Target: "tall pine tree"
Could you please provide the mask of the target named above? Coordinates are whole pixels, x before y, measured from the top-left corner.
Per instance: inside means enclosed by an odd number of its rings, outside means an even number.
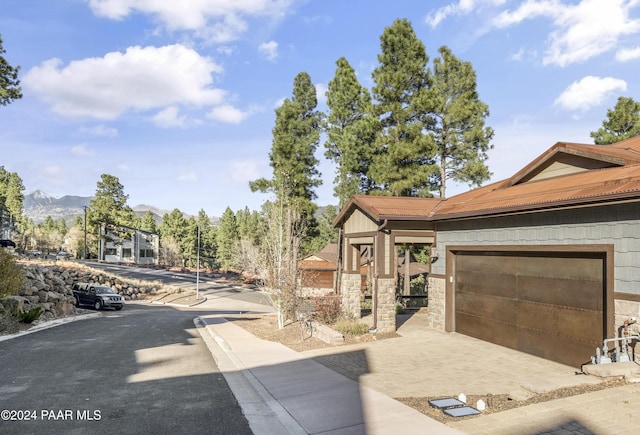
[[[607,111],[607,119],[602,123],[602,127],[595,132],[591,132],[591,136],[597,145],[608,145],[613,143],[640,135],[640,102],[628,97],[619,97],[614,108]]]
[[[429,126],[429,132],[435,142],[439,171],[433,178],[432,186],[439,189],[440,198],[445,198],[447,179],[479,186],[490,178],[491,174],[484,162],[488,157],[486,152],[494,147],[490,143],[494,133],[493,129],[484,125],[484,121],[489,115],[488,106],[480,100],[476,88],[476,75],[471,63],[462,61],[455,57],[445,45],[439,49],[440,57],[434,60],[433,65],[432,83],[429,91],[433,122]]]
[[[371,96],[367,89],[361,86],[354,70],[345,58],[341,57],[336,63],[337,67],[334,77],[328,84],[327,99],[327,104],[330,110],[327,116],[326,123],[327,139],[325,143],[325,156],[336,164],[336,172],[334,192],[334,196],[338,197],[341,208],[352,194],[366,194],[374,188],[373,182],[369,175],[369,169],[373,155],[375,143],[375,136],[379,128],[377,118],[371,115],[372,109]]]
[[[391,26],[385,29],[381,37],[381,52],[378,56],[380,65],[374,69],[372,77],[375,83],[372,91],[375,102],[374,113],[380,117],[381,129],[376,142],[376,154],[371,169],[372,177],[385,193],[397,196],[428,196],[430,189],[430,181],[439,168],[434,164],[435,146],[432,138],[424,133],[431,123],[428,94],[430,79],[427,68],[428,58],[424,44],[417,37],[409,21],[405,19],[397,19]]]
[[[250,183],[251,191],[275,192],[278,201],[282,201],[286,208],[293,207],[301,211],[306,218],[310,218],[315,210],[315,206],[312,201],[316,198],[314,189],[321,184],[320,174],[317,168],[318,163],[315,154],[320,139],[321,123],[321,114],[316,110],[317,104],[316,90],[309,75],[304,71],[295,76],[292,99],[286,99],[276,111],[276,119],[273,134],[272,148],[269,155],[270,165],[273,169],[273,178],[269,180],[263,178]]]

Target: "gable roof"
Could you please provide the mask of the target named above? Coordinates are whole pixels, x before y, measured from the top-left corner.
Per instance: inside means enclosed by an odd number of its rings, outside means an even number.
[[[439,221],[461,218],[469,218],[546,210],[550,209],[593,205],[617,201],[640,201],[640,135],[611,145],[598,145],[558,142],[511,177],[446,199],[355,195],[345,204],[334,221],[334,226],[339,226],[350,216],[354,209],[359,209],[379,223],[386,219],[404,221],[408,220]]]
[[[449,198],[431,215],[430,220],[441,220],[464,217],[473,217],[574,206],[581,206],[621,200],[640,200],[640,136],[608,146],[600,145],[557,143],[544,153],[509,179],[495,183]]]
[[[351,215],[354,209],[359,209],[374,220],[380,223],[386,220],[428,220],[429,214],[443,202],[443,199],[435,198],[402,197],[390,196],[379,196],[353,195],[349,200],[342,208],[333,222],[334,226],[338,226]]]

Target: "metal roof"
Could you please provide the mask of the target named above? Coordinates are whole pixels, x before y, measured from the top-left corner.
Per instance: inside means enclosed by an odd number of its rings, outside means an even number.
[[[446,199],[379,196],[353,196],[340,212],[334,221],[335,227],[347,219],[355,208],[359,208],[369,216],[380,223],[384,220],[414,220],[435,221],[537,211],[549,209],[590,205],[618,201],[640,201],[640,136],[610,145],[594,145],[559,142],[508,179],[475,189]],[[563,153],[576,155],[591,160],[602,162],[604,167],[535,180],[529,179],[550,164]]]

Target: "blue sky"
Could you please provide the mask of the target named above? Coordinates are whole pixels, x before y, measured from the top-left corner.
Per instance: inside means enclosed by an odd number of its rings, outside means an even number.
[[[0,109],[0,165],[22,177],[27,193],[40,189],[52,196],[92,196],[103,172],[119,177],[131,205],[148,204],[167,210],[177,208],[192,215],[202,209],[212,216],[220,216],[227,207],[257,209],[270,196],[251,192],[247,182],[272,175],[268,160],[277,105],[292,94],[293,79],[301,70],[309,73],[318,90],[319,110],[326,110],[324,93],[335,72],[337,58],[344,56],[356,70],[362,86],[372,88],[371,71],[376,68],[380,34],[397,18],[409,19],[432,60],[440,46],[447,45],[457,57],[474,64],[480,97],[489,107],[491,115],[486,122],[496,131],[488,162],[494,182],[509,177],[558,141],[592,143],[589,133],[599,128],[620,95],[640,100],[640,0],[461,0],[455,1],[305,0],[4,0],[0,22],[6,60],[20,67],[24,98]],[[334,166],[325,160],[323,144],[317,149],[324,183],[317,191],[319,205],[333,204]],[[448,187],[449,196],[469,189],[466,185]]]

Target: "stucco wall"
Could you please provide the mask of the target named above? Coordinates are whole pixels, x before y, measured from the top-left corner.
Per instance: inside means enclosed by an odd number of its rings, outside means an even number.
[[[460,245],[561,245],[592,244],[614,244],[614,291],[640,295],[640,211],[637,204],[621,204],[597,207],[522,215],[461,221],[439,222],[436,227],[437,235],[437,251],[441,260],[432,265],[433,274],[445,275],[445,259],[447,246]]]

